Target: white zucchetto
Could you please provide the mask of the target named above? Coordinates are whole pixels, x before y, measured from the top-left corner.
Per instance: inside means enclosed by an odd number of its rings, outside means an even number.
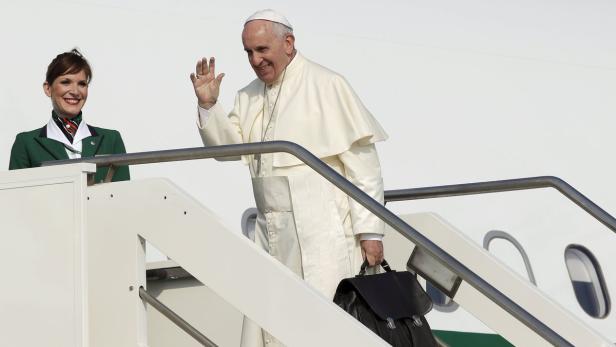
[[[278,23],[283,25],[291,29],[293,29],[292,25],[288,21],[285,16],[274,10],[270,9],[263,9],[265,10],[260,10],[256,12],[252,15],[246,19],[245,24],[251,21],[256,20],[265,20]]]

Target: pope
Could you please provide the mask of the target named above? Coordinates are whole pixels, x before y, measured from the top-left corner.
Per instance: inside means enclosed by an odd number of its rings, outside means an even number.
[[[383,183],[378,155],[374,144],[387,138],[385,132],[342,76],[307,59],[296,50],[292,24],[282,15],[270,9],[256,12],[246,20],[242,34],[242,43],[250,64],[257,78],[237,92],[234,106],[230,113],[225,112],[218,98],[224,74],[215,74],[215,57],[199,59],[195,70],[190,76],[198,102],[199,113],[197,124],[204,145],[210,146],[279,140],[292,141],[304,147],[376,200],[383,203]],[[383,258],[382,238],[384,233],[384,222],[367,210],[295,157],[284,153],[245,156],[241,158],[249,166],[258,213],[254,241],[265,250],[326,296],[332,299],[339,280],[357,273],[364,258],[372,265],[378,265]],[[276,345],[276,340],[266,334],[258,345]],[[248,328],[245,322],[242,342],[246,345]]]

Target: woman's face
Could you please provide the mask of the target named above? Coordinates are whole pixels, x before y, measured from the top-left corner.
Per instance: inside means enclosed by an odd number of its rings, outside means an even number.
[[[58,77],[50,84],[46,82],[44,84],[44,90],[46,95],[51,98],[53,108],[60,117],[66,117],[71,118],[77,116],[81,111],[84,105],[88,95],[88,81],[85,73],[83,70],[74,74],[65,74]]]

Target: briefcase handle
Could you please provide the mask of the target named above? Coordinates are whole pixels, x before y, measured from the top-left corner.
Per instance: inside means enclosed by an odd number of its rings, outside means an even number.
[[[361,276],[365,275],[366,270],[369,265],[368,260],[366,259],[364,259],[364,261],[361,266],[359,274],[359,276]],[[388,264],[385,259],[383,259],[380,265],[386,272],[390,272],[393,271]]]

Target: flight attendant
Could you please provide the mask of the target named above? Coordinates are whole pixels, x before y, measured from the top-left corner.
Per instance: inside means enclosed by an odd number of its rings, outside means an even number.
[[[103,154],[120,154],[127,153],[119,131],[96,127],[87,124],[83,118],[82,109],[87,99],[89,86],[92,76],[91,68],[88,62],[76,48],[69,52],[61,53],[49,64],[43,86],[44,93],[50,98],[52,106],[51,117],[46,125],[40,128],[18,134],[12,147],[10,159],[9,170],[37,167],[43,162],[48,161],[92,157]],[[113,176],[112,181],[128,180],[130,178],[128,165],[117,168]],[[106,176],[108,168],[99,168],[96,173],[96,182],[101,182]]]

